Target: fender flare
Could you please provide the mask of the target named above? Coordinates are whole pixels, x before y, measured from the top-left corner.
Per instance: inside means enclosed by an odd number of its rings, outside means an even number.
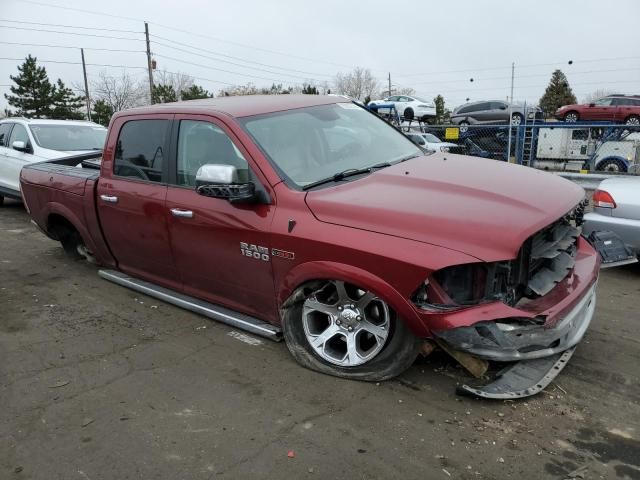
[[[614,156],[608,156],[601,159],[598,162],[595,166],[596,170],[598,170],[600,165],[604,162],[610,160],[615,160],[620,162],[626,166],[624,167],[628,170],[629,166],[629,162],[626,158],[619,156]]]
[[[78,232],[88,248],[92,251],[95,251],[95,245],[92,238],[78,217],[67,207],[61,203],[53,202],[49,202],[45,207],[43,216],[46,220],[46,224],[45,226],[46,232],[50,237],[49,226],[49,218],[53,215],[59,215],[68,221]]]
[[[279,283],[277,287],[277,304],[280,309],[300,286],[310,281],[335,279],[345,281],[371,291],[385,300],[388,304],[402,319],[413,332],[424,332],[425,326],[409,300],[384,280],[368,271],[352,265],[329,261],[313,261],[300,264],[291,269]]]

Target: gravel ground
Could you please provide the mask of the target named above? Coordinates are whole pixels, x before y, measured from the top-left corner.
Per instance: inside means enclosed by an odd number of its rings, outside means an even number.
[[[455,384],[469,380],[464,371],[441,353],[420,360],[397,380],[376,384],[341,380],[312,372],[295,365],[285,346],[250,336],[99,279],[93,265],[66,259],[60,247],[37,231],[20,204],[7,202],[0,215],[0,479],[104,479],[317,478],[384,479],[619,478],[640,479],[640,268],[636,265],[602,272],[595,321],[567,368],[544,393],[524,401],[488,401],[455,396]]]

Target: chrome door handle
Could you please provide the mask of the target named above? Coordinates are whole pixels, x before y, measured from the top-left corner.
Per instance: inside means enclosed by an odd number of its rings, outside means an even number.
[[[174,208],[171,211],[172,215],[176,217],[189,218],[193,218],[193,211],[185,210]]]
[[[105,202],[110,203],[118,203],[118,198],[117,196],[101,195],[100,194],[100,198]]]

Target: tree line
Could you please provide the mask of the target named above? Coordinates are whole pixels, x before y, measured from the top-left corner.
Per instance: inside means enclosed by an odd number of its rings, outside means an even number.
[[[194,78],[185,74],[162,71],[154,72],[154,84],[150,95],[147,81],[136,80],[124,72],[118,76],[111,76],[102,71],[97,78],[90,81],[90,94],[91,120],[106,126],[114,112],[151,103],[164,103],[224,96],[270,94],[328,94],[332,92],[349,96],[366,104],[374,98],[382,98],[388,95],[369,69],[358,67],[347,73],[338,73],[331,84],[325,82],[319,85],[313,83],[291,86],[273,83],[270,87],[258,87],[252,83],[231,86],[218,91],[216,95],[195,83]],[[5,97],[12,110],[6,110],[5,115],[17,115],[35,118],[70,119],[86,119],[86,100],[83,86],[73,84],[74,89],[84,94],[79,96],[59,78],[54,82],[50,81],[45,68],[37,65],[37,59],[29,55],[18,69],[18,75],[9,76],[13,83]],[[565,75],[560,69],[552,73],[550,81],[538,104],[549,117],[562,105],[578,103]],[[438,95],[433,99],[436,109],[436,122],[441,124],[449,122],[451,111],[446,108],[443,95]],[[398,95],[415,95],[414,88],[403,88],[392,91]]]

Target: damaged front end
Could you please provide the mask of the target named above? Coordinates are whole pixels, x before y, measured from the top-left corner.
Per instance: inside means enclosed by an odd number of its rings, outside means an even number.
[[[461,392],[492,398],[519,398],[539,392],[559,373],[588,328],[595,310],[598,263],[597,254],[580,234],[585,203],[581,202],[574,210],[526,240],[520,249],[516,259],[502,262],[469,264],[450,267],[436,272],[418,289],[413,298],[414,304],[429,317],[434,339],[448,350],[463,352],[481,359],[502,362],[517,362],[499,374],[495,382],[479,387],[461,386]]]

